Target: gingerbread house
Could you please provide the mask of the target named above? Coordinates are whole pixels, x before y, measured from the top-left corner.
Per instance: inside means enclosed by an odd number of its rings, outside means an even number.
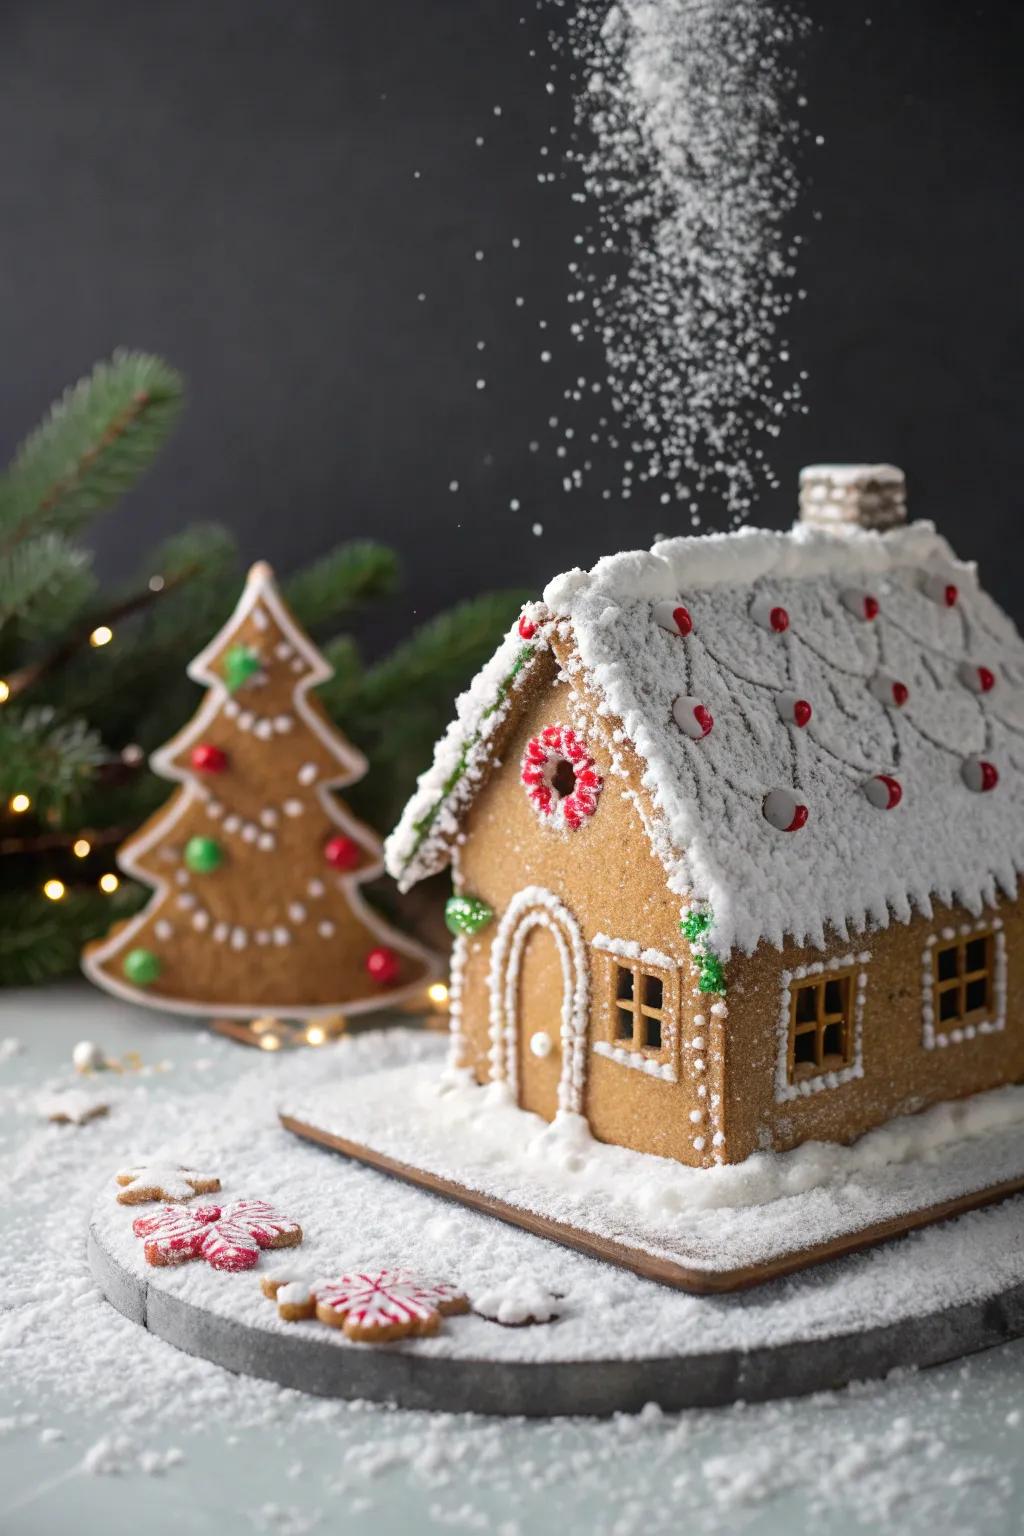
[[[452,866],[452,1062],[480,1082],[501,1081],[524,1109],[545,1117],[581,1115],[596,1138],[697,1166],[741,1161],[758,1149],[784,1150],[811,1139],[848,1142],[894,1115],[1024,1078],[1024,923],[1018,885],[1024,862],[1024,644],[1013,625],[929,522],[906,522],[903,474],[891,466],[826,466],[802,471],[800,520],[789,533],[757,530],[671,539],[555,578],[458,702],[457,714],[387,847],[387,867],[403,888]]]

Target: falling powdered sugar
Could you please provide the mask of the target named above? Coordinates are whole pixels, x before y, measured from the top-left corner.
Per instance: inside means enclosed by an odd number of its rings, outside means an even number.
[[[735,523],[746,514],[759,483],[776,484],[766,450],[787,414],[802,408],[800,381],[779,328],[792,305],[800,238],[786,229],[800,191],[793,153],[804,135],[792,112],[792,52],[807,26],[785,6],[762,0],[617,0],[611,5],[584,0],[568,23],[566,48],[577,81],[572,157],[583,176],[578,199],[590,215],[577,241],[582,256],[570,264],[577,318],[570,330],[579,343],[595,336],[603,349],[606,378],[599,384],[578,379],[570,403],[607,388],[612,411],[601,418],[601,435],[622,461],[621,495],[632,496],[638,483],[658,488],[660,502],[688,502],[705,492],[720,492]],[[585,460],[565,473],[565,489],[581,487],[590,464]],[[594,439],[569,430],[574,445]]]

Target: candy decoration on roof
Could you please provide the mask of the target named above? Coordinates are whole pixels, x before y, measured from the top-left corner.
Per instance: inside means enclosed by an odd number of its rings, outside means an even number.
[[[703,703],[690,696],[681,695],[677,697],[672,706],[672,716],[679,727],[691,740],[700,740],[711,732],[714,722],[711,713]]]
[[[899,805],[903,796],[902,784],[893,776],[885,774],[877,774],[866,780],[863,786],[864,793],[870,804],[878,809],[891,810]]]
[[[856,617],[868,622],[874,621],[880,611],[880,607],[877,597],[870,592],[860,588],[847,588],[841,595],[841,600],[845,608]]]
[[[787,610],[775,602],[769,594],[762,593],[755,597],[751,605],[750,614],[753,621],[765,629],[781,635],[789,628],[790,618]]]
[[[962,763],[961,772],[963,780],[967,787],[974,792],[987,792],[993,790],[999,782],[999,772],[992,762],[977,756],[968,756]]]
[[[164,1267],[203,1258],[217,1270],[238,1271],[255,1267],[262,1249],[297,1246],[302,1240],[302,1227],[280,1216],[266,1201],[241,1199],[223,1206],[214,1204],[198,1207],[164,1206],[155,1212],[135,1219],[132,1229],[136,1236],[145,1239],[145,1256],[148,1264]]]
[[[965,661],[958,667],[958,675],[962,683],[974,693],[983,694],[992,691],[996,683],[996,676],[993,670],[986,665],[976,664]]]
[[[874,697],[887,707],[902,708],[909,698],[909,691],[906,685],[887,672],[879,671],[870,681],[869,688]]]
[[[535,623],[524,613],[520,618],[518,622],[518,632],[521,638],[525,640],[530,640],[535,636],[537,627]]]
[[[568,727],[549,726],[528,742],[521,764],[521,780],[535,809],[542,818],[549,819],[552,825],[577,830],[585,819],[594,814],[603,782],[586,744]]]
[[[298,1019],[379,1008],[401,994],[419,993],[438,971],[433,957],[364,902],[360,887],[379,872],[381,845],[374,831],[354,817],[336,791],[362,777],[367,763],[330,721],[315,691],[332,670],[282,599],[269,565],[253,565],[235,611],[189,667],[189,675],[208,690],[195,715],[151,760],[156,773],[173,782],[174,793],[117,853],[122,869],[152,891],[148,905],[86,948],[81,961],[89,979],[122,997],[185,1014],[249,1019],[270,1016]],[[240,655],[258,663],[259,679],[233,692],[229,676]],[[365,958],[379,946],[394,958],[370,977]]]
[[[219,746],[209,743],[201,743],[192,749],[191,756],[191,765],[197,772],[217,774],[224,772],[228,766],[228,754]]]
[[[804,827],[807,822],[809,814],[808,807],[799,801],[797,797],[790,789],[777,787],[767,793],[763,802],[763,816],[775,829],[786,832],[794,832]]]
[[[923,589],[926,595],[942,607],[953,608],[958,601],[959,595],[958,586],[942,573],[930,573],[924,578]]]
[[[812,717],[813,711],[810,702],[793,692],[786,691],[776,695],[776,705],[780,717],[784,722],[800,728],[806,727]]]
[[[690,613],[686,606],[677,600],[659,601],[654,606],[654,617],[659,626],[668,632],[686,638],[692,631],[693,625]]]

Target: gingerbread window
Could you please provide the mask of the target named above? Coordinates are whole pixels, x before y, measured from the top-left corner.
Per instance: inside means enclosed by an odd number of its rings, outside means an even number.
[[[990,930],[962,936],[951,942],[941,943],[933,947],[933,988],[935,1024],[939,1028],[975,1023],[988,1017],[992,1010],[994,963],[994,933]]]
[[[676,1003],[674,973],[652,966],[643,958],[609,957],[609,1024],[608,1043],[614,1047],[660,1063],[670,1059]]]
[[[853,1024],[854,974],[852,969],[818,976],[793,984],[790,989],[789,1041],[788,1054],[788,1083],[795,1084],[844,1070],[854,1061],[855,1045]]]

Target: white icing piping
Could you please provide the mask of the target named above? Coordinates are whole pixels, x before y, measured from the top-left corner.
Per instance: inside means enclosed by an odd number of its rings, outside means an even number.
[[[593,1042],[593,1052],[617,1063],[643,1072],[647,1075],[673,1084],[678,1081],[678,1075],[675,1067],[671,1062],[659,1063],[637,1051],[629,1051],[602,1040]]]
[[[533,927],[542,926],[551,932],[557,945],[563,973],[560,1031],[562,1058],[558,1095],[558,1111],[582,1114],[585,1073],[585,1049],[589,1002],[589,974],[586,948],[576,919],[551,891],[531,885],[514,894],[496,930],[492,944],[488,982],[490,1003],[490,1076],[493,1081],[505,1081],[514,1095],[518,1089],[517,1045],[520,1025],[517,1015],[519,963],[526,938]]]
[[[1007,959],[1005,934],[1001,918],[942,928],[941,934],[928,936],[922,955],[922,1044],[924,1049],[942,1048],[974,1039],[977,1035],[999,1032],[1006,1027]],[[995,1009],[993,1018],[944,1030],[936,1030],[935,993],[935,978],[932,952],[940,938],[949,944],[956,939],[992,930],[994,941],[993,989]]]
[[[799,966],[781,973],[781,981],[775,1102],[782,1103],[841,1086],[864,1075],[862,1055],[862,1025],[868,975],[865,969],[871,958],[870,953],[864,952]],[[791,986],[792,982],[858,967],[854,982],[853,1013],[851,1021],[853,1036],[853,1053],[850,1065],[838,1071],[829,1071],[791,1083],[788,1079],[790,1022],[791,1016]]]

